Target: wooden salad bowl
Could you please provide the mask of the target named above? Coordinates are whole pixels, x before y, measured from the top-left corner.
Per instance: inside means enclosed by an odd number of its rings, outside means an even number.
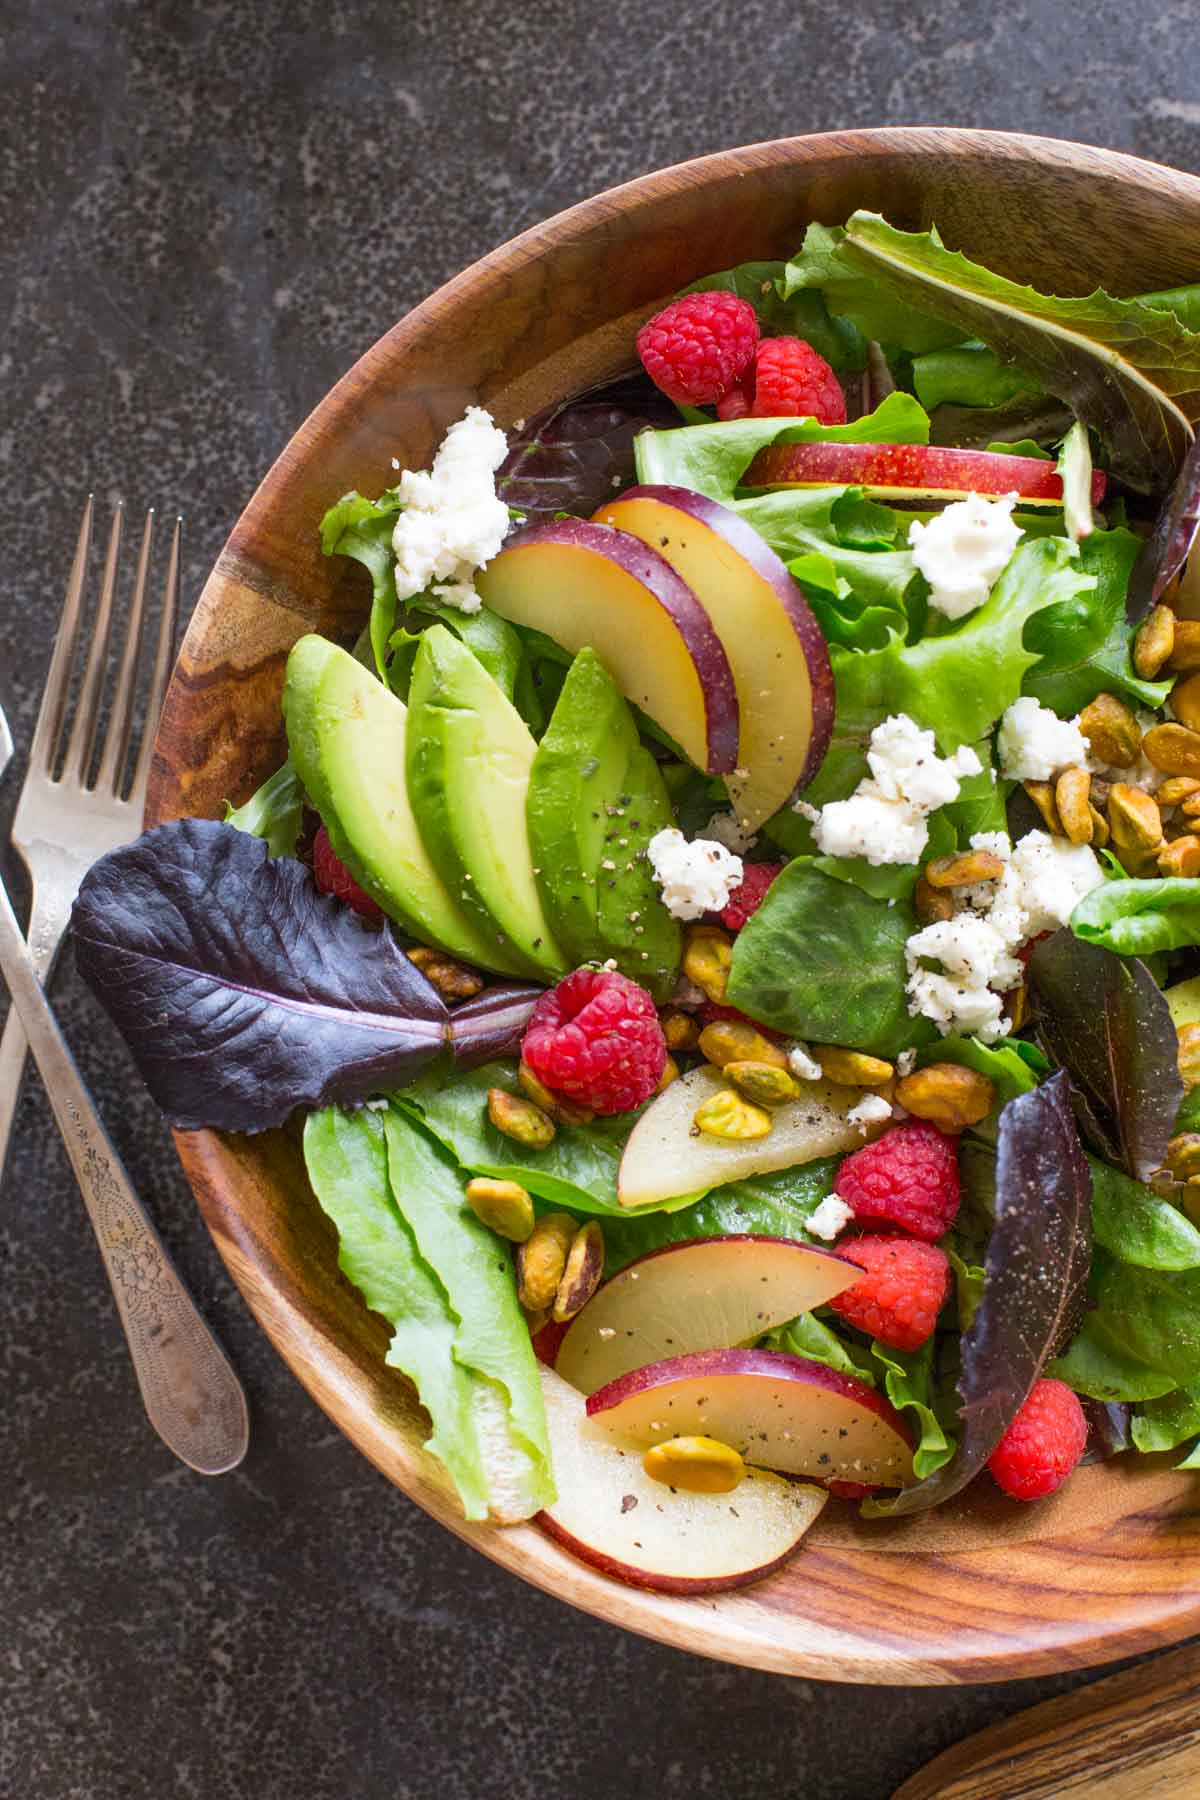
[[[367,601],[359,567],[322,557],[316,528],[327,505],[351,487],[372,495],[393,483],[392,457],[419,469],[468,402],[484,403],[505,426],[631,365],[635,327],[673,292],[707,272],[796,250],[808,221],[840,222],[859,206],[881,211],[902,228],[939,226],[948,241],[1005,273],[1060,293],[1153,291],[1200,277],[1200,179],[1119,154],[1039,138],[950,129],[891,129],[798,137],[726,152],[653,174],[577,206],[496,250],[409,313],[359,360],[296,433],[239,519],[202,593],[184,642],[159,733],[147,824],[186,814],[218,818],[226,798],[239,803],[281,762],[284,740],[279,704],[286,654],[299,635],[315,629],[346,641],[361,627]],[[569,1603],[633,1630],[700,1653],[778,1672],[849,1681],[926,1684],[1036,1675],[1132,1655],[1200,1631],[1200,1485],[1145,1457],[1080,1470],[1055,1500],[1024,1509],[986,1488],[933,1515],[894,1525],[823,1519],[792,1563],[756,1587],[687,1600],[631,1590],[574,1560],[533,1527],[503,1530],[467,1525],[439,1468],[421,1449],[428,1428],[409,1384],[382,1361],[388,1333],[337,1270],[334,1231],[311,1195],[295,1130],[249,1138],[179,1133],[177,1147],[210,1231],[249,1305],[291,1368],[339,1427],[412,1500],[497,1562]]]

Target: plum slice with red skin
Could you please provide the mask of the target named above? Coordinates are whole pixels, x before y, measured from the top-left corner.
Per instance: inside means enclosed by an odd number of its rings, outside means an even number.
[[[724,645],[737,687],[740,723],[737,772],[726,781],[732,806],[744,829],[751,831],[772,816],[815,776],[829,746],[835,709],[834,679],[824,636],[799,584],[757,531],[730,509],[704,496],[676,486],[635,486],[598,510],[594,519],[635,535],[660,553],[695,593]]]
[[[728,1349],[672,1358],[631,1371],[588,1397],[587,1414],[618,1436],[645,1446],[677,1436],[707,1435],[732,1446],[749,1460],[782,1473],[900,1487],[913,1481],[911,1434],[890,1403],[857,1379],[807,1359],[764,1350]]]
[[[487,606],[514,623],[538,628],[571,653],[591,646],[625,696],[665,730],[697,767],[711,774],[730,774],[737,765],[739,727],[737,690],[725,650],[699,598],[661,555],[631,534],[589,521],[567,519],[536,525],[516,533],[474,581]]]
[[[1016,494],[1021,498],[1043,502],[1062,502],[1063,486],[1055,464],[1030,457],[1005,455],[995,452],[930,445],[813,443],[771,445],[757,454],[746,471],[742,485],[753,488],[838,484],[860,485],[882,493],[962,496],[972,492],[989,496]],[[1101,503],[1108,480],[1103,471],[1093,470],[1091,496],[1093,504]]]

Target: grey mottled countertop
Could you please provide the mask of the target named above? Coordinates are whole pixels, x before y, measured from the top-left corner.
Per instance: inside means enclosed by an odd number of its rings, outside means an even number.
[[[0,120],[0,304],[2,308],[0,699],[20,740],[28,738],[83,494],[185,510],[189,603],[246,496],[292,430],[360,351],[432,287],[516,231],[591,192],[654,167],[731,144],[842,125],[945,122],[1048,132],[1200,168],[1200,60],[1192,0],[1093,3],[1068,19],[1057,0],[963,0],[956,8],[805,0],[678,2],[350,0],[6,0],[0,30],[8,93]],[[253,1409],[253,1450],[240,1472],[208,1483],[177,1467],[144,1424],[98,1261],[36,1080],[26,1087],[0,1219],[0,1793],[58,1799],[268,1800],[534,1800],[655,1794],[659,1800],[879,1800],[941,1746],[1068,1681],[958,1690],[846,1690],[723,1667],[642,1641],[574,1613],[489,1565],[403,1500],[333,1429],[269,1348],[224,1274],[125,1055],[64,965],[54,993],[113,1132],[187,1277],[245,1375]],[[0,825],[9,821],[20,764],[0,791]]]

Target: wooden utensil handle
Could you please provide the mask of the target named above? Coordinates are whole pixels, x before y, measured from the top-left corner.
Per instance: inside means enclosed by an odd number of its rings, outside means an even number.
[[[903,1784],[892,1800],[1088,1800],[1195,1800],[1200,1793],[1200,1642],[1024,1711],[945,1752]]]

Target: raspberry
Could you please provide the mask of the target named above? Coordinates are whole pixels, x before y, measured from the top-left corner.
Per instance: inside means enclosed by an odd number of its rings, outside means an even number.
[[[719,400],[751,361],[758,338],[758,320],[751,303],[725,291],[710,291],[688,294],[674,301],[643,326],[637,336],[637,351],[653,382],[675,402],[701,405]]]
[[[719,915],[724,926],[732,931],[739,931],[760,907],[769,888],[785,865],[780,863],[745,864],[742,882],[730,894],[727,903]]]
[[[879,1485],[838,1479],[829,1479],[823,1484],[832,1497],[850,1502],[859,1501],[877,1491]]]
[[[838,379],[829,364],[805,341],[792,337],[776,337],[759,344],[755,365],[755,393],[752,417],[811,416],[826,424],[840,424],[846,421],[845,398]]]
[[[522,1045],[522,1056],[546,1087],[600,1114],[613,1114],[635,1108],[653,1094],[666,1066],[667,1048],[653,999],[645,990],[618,972],[582,967],[540,997],[533,1011]]]
[[[931,1335],[947,1292],[951,1268],[945,1254],[934,1245],[901,1236],[870,1236],[838,1244],[836,1253],[863,1268],[864,1276],[829,1302],[833,1311],[852,1325],[892,1347],[903,1350],[917,1350]]]
[[[723,422],[743,418],[749,415],[754,399],[754,381],[753,368],[749,367],[743,374],[717,401],[716,408],[717,418]]]
[[[312,849],[314,879],[321,892],[332,894],[348,905],[363,918],[382,923],[384,915],[382,910],[355,880],[333,849],[326,827],[322,823],[316,834]]]
[[[924,1120],[909,1120],[888,1130],[880,1138],[844,1158],[835,1180],[835,1192],[854,1210],[856,1224],[881,1224],[932,1242],[943,1236],[957,1216],[960,1198],[956,1140]]]
[[[1065,1383],[1054,1379],[1038,1380],[988,1460],[988,1466],[1001,1489],[1015,1499],[1034,1500],[1052,1494],[1063,1484],[1083,1455],[1087,1436],[1086,1418],[1077,1395]]]

